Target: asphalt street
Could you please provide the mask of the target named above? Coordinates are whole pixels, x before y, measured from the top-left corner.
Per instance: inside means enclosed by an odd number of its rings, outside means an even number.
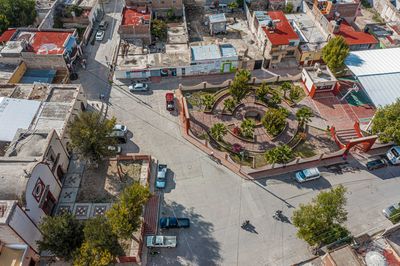
[[[167,187],[162,195],[161,215],[172,215],[191,218],[191,228],[161,232],[166,235],[178,235],[178,245],[176,249],[161,250],[161,254],[147,257],[147,265],[289,265],[311,257],[307,244],[296,237],[296,230],[290,221],[293,210],[303,203],[307,203],[320,191],[343,183],[347,188],[349,220],[346,225],[354,235],[384,228],[391,224],[381,214],[382,209],[400,200],[400,168],[394,166],[368,173],[361,164],[355,163],[341,174],[331,170],[322,170],[323,178],[303,185],[294,182],[292,174],[255,181],[246,181],[222,166],[217,164],[181,137],[177,114],[166,112],[164,99],[166,91],[176,88],[178,79],[150,86],[150,93],[131,94],[125,86],[110,85],[107,80],[109,62],[113,51],[119,40],[117,29],[121,19],[122,1],[112,1],[106,5],[107,19],[110,23],[105,40],[86,47],[87,69],[79,72],[80,78],[75,83],[82,83],[89,99],[96,100],[101,93],[109,95],[109,104],[108,115],[117,117],[118,122],[127,125],[131,133],[131,139],[123,148],[124,153],[134,152],[153,155],[162,163],[168,164],[170,171]],[[276,210],[282,210],[287,219],[285,223],[274,220],[272,216]],[[250,226],[244,230],[239,227],[244,220],[250,220]]]

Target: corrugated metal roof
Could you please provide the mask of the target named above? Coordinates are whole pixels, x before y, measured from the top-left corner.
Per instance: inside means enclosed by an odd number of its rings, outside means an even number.
[[[222,13],[218,14],[210,15],[209,18],[210,23],[214,23],[225,22],[227,21],[224,13]]]
[[[353,74],[359,77],[361,76],[381,74],[394,73],[400,72],[400,48],[387,48],[389,49],[384,49],[368,50],[351,52],[345,61],[346,66],[353,72]]]
[[[220,48],[222,57],[236,57],[237,55],[236,49],[231,45],[229,44],[223,44],[219,46],[221,47]]]
[[[400,73],[393,73],[391,74],[378,75],[374,75],[364,76],[358,77],[358,79],[367,93],[369,97],[372,101],[376,107],[381,106],[385,106],[394,102],[398,98],[400,98],[400,91],[399,87],[400,81]]]
[[[192,46],[191,48],[192,60],[195,61],[205,60],[216,59],[220,59],[221,57],[220,51],[218,46],[216,45],[207,45],[203,46]]]
[[[2,125],[0,129],[0,141],[12,141],[16,133],[19,128],[28,129],[38,110],[40,106],[40,102],[38,101],[0,97],[0,125]]]

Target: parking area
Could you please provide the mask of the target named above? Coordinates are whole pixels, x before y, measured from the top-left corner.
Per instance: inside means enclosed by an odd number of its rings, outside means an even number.
[[[258,180],[253,182],[244,180],[222,166],[217,164],[181,137],[178,118],[174,113],[169,113],[165,107],[165,94],[167,90],[158,89],[145,93],[132,94],[122,87],[112,87],[109,114],[117,117],[119,122],[127,125],[132,134],[132,144],[125,145],[122,152],[135,152],[153,155],[161,163],[167,164],[170,170],[167,180],[167,184],[160,196],[161,203],[159,216],[188,217],[191,221],[191,228],[161,230],[162,235],[177,235],[178,247],[171,249],[159,249],[160,254],[151,255],[148,251],[145,256],[148,265],[247,265],[251,262],[257,265],[289,265],[311,257],[307,244],[296,237],[296,230],[290,222],[280,222],[271,217],[276,210],[282,210],[289,221],[294,209],[300,204],[309,202],[319,191],[343,183],[348,189],[348,201],[347,208],[349,212],[348,227],[354,235],[372,229],[386,228],[390,223],[382,214],[382,209],[399,200],[398,192],[400,185],[400,169],[394,166],[367,172],[364,165],[354,162],[350,165],[338,166],[328,169],[321,169],[322,179],[299,185],[294,181],[292,174]],[[249,220],[251,225],[246,231],[240,227],[244,220]]]

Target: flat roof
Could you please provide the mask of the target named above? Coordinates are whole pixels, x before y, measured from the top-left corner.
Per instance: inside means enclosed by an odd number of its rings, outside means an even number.
[[[205,45],[201,46],[191,46],[191,57],[193,61],[199,61],[204,60],[217,59],[221,58],[221,54],[218,45]]]
[[[20,199],[21,195],[25,192],[27,183],[29,179],[28,175],[36,164],[33,157],[31,161],[17,161],[11,157],[11,160],[6,158],[0,157],[0,200],[16,200]]]
[[[362,31],[357,31],[349,24],[345,21],[343,21],[340,25],[339,32],[334,34],[344,37],[345,40],[348,45],[372,44],[377,44],[378,40],[372,35],[368,33],[366,33]]]
[[[238,56],[236,51],[235,47],[234,47],[230,44],[223,44],[219,45],[222,58],[223,57],[234,57]]]
[[[263,30],[273,45],[288,45],[291,40],[298,40],[300,39],[290,24],[285,15],[282,11],[270,11],[266,13],[272,20],[274,25],[274,29],[272,30],[268,29],[268,27],[263,27]]]
[[[12,141],[18,129],[28,129],[30,126],[34,118],[38,112],[40,106],[40,102],[38,101],[0,97],[0,125],[7,125],[1,127],[0,132],[0,141]]]
[[[333,259],[336,266],[360,266],[362,265],[360,261],[354,253],[354,252],[350,246],[346,246],[330,252],[329,253],[329,254],[332,258]]]
[[[330,82],[328,81],[336,82],[337,80],[326,66],[321,66],[317,69],[314,69],[314,67],[308,67],[303,69],[310,75],[310,76],[315,83]]]
[[[219,13],[221,14],[214,14],[209,16],[209,19],[210,23],[217,23],[226,22],[227,20],[224,13]]]
[[[400,72],[400,48],[390,48],[386,49],[376,49],[350,52],[348,56],[345,60],[346,66],[350,69],[353,74],[357,76],[374,75],[392,73],[396,73]]]
[[[0,63],[0,84],[7,84],[12,75],[16,69],[17,69],[18,65],[10,64]]]
[[[149,11],[144,8],[133,9],[127,8],[125,7],[122,13],[122,20],[121,25],[132,25],[137,26],[141,24],[142,24],[142,19],[146,21],[148,21],[151,19],[151,15]]]
[[[168,23],[167,26],[168,27],[167,34],[167,43],[172,44],[183,44],[188,43],[188,38],[186,28],[184,24],[185,23]]]
[[[18,30],[17,34],[12,38],[12,41],[19,41],[26,40],[30,45],[31,51],[37,54],[63,54],[70,38],[73,34],[74,30],[68,31],[38,31],[22,30]]]
[[[287,14],[286,16],[289,21],[293,21],[293,25],[294,29],[297,33],[300,38],[301,43],[300,48],[303,50],[309,51],[320,50],[326,45],[327,41],[328,35],[323,32],[312,19],[307,14],[303,13],[296,13],[294,14]]]

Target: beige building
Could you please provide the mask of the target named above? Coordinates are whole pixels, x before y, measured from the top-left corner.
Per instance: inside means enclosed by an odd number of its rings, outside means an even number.
[[[128,8],[135,8],[139,7],[144,6],[151,8],[155,13],[156,16],[166,16],[168,11],[172,11],[176,16],[182,16],[183,6],[183,1],[181,0],[151,0],[153,1],[147,0],[125,0],[125,6]]]

